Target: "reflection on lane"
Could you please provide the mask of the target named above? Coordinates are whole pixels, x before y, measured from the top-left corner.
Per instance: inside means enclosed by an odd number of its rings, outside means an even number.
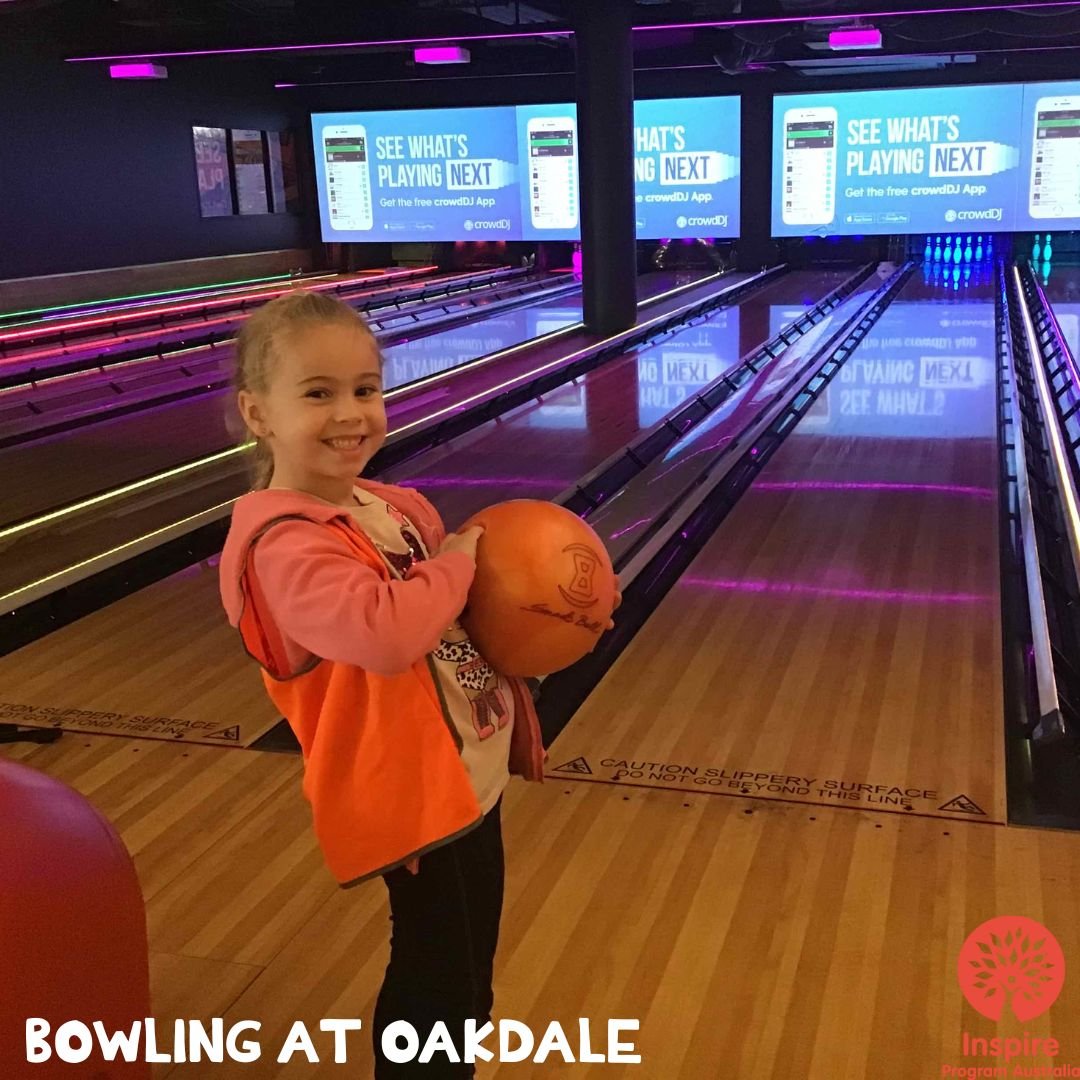
[[[714,311],[708,317],[627,354],[506,414],[499,423],[491,422],[455,439],[451,445],[431,451],[388,471],[384,479],[427,491],[448,521],[457,523],[479,508],[504,498],[554,498],[715,380],[733,369],[751,345],[758,346],[767,338],[770,301],[782,301],[800,314],[848,277],[848,272],[804,272],[777,280],[735,306]],[[753,384],[759,392],[766,392],[776,368]],[[858,290],[872,289],[877,283],[871,280]]]
[[[792,434],[884,438],[985,438],[993,434],[995,364],[994,309],[993,302],[914,302],[897,299],[884,312]],[[782,325],[789,313],[781,306],[770,313],[774,325]]]
[[[736,363],[739,357],[739,310],[735,308],[714,312],[707,320],[593,370],[576,382],[564,385],[456,439],[451,449],[439,448],[389,471],[384,478],[426,491],[449,522],[456,522],[495,500],[514,498],[553,498],[637,436],[642,429],[653,426],[671,408]]]
[[[1052,307],[1070,351],[1075,359],[1080,360],[1080,304],[1053,302]]]
[[[865,303],[866,295],[860,291],[847,299],[799,338],[755,375],[751,375],[708,417],[671,446],[663,456],[646,468],[638,479],[590,517],[590,523],[615,551],[633,540],[653,520],[658,507],[665,506],[697,480],[702,470],[752,423],[773,397],[806,363],[823,341]],[[798,316],[803,310],[783,305],[784,309]]]
[[[637,361],[638,395],[638,421],[640,429],[646,429],[657,423],[691,396],[725,373],[739,358],[739,307],[723,309],[711,315],[708,321],[689,328],[641,352]]]
[[[581,320],[581,297],[564,297],[558,303],[518,308],[488,317],[479,314],[473,321],[454,328],[401,341],[385,349],[384,389],[388,390],[457,367],[474,359],[556,331]]]

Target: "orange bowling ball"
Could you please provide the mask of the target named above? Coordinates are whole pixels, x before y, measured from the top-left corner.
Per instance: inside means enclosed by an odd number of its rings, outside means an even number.
[[[476,574],[461,622],[479,652],[497,671],[509,676],[541,676],[563,669],[590,652],[604,632],[614,609],[616,581],[609,555],[597,534],[574,513],[554,503],[531,500],[514,500],[489,507],[472,516],[458,531],[480,524],[485,530],[478,543]]]

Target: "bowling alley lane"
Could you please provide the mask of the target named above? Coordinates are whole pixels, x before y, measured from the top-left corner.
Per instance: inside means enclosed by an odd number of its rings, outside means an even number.
[[[145,717],[154,717],[187,740],[220,746],[221,716],[235,716],[225,727],[233,745],[249,745],[280,720],[230,627],[221,619],[215,558],[188,568],[26,646],[0,659],[0,700],[21,708],[45,706],[67,710],[73,718],[65,723],[78,731],[85,713],[92,728],[95,714],[108,713],[124,734],[145,734]],[[801,308],[851,274],[851,270],[824,278],[819,291],[812,289],[813,277],[806,276],[805,293],[796,288],[775,295]],[[761,307],[752,321],[760,340],[768,336],[768,307]],[[247,486],[244,472],[238,472],[238,495]],[[187,673],[194,670],[202,673],[194,683]],[[497,492],[484,501],[498,501]],[[670,277],[659,279],[670,288]],[[552,317],[550,309],[540,319]]]
[[[384,477],[391,482],[419,488],[432,500],[452,527],[483,506],[511,498],[553,499],[644,430],[652,427],[684,400],[714,380],[849,277],[852,270],[792,272],[746,297],[741,303],[714,312],[708,319],[605,365],[500,418],[390,470]]]
[[[1054,265],[1045,267],[1047,272],[1043,289],[1057,319],[1063,335],[1075,359],[1080,361],[1080,266],[1066,266]],[[1039,277],[1040,283],[1044,280],[1040,273]]]
[[[990,284],[944,293],[915,277],[890,305],[550,748],[551,777],[723,795],[996,823],[1006,821],[998,545],[994,308]]]
[[[231,390],[225,389],[158,405],[63,432],[30,443],[0,449],[0,489],[5,492],[3,519],[7,522],[25,519],[189,462],[193,462],[235,446],[243,436],[234,413]],[[580,294],[569,293],[536,305],[478,315],[465,324],[432,333],[421,332],[386,349],[387,390],[464,364],[478,356],[504,350],[581,321]],[[687,283],[668,271],[640,276],[639,293],[645,300]],[[245,489],[246,468],[239,462],[234,486],[237,496]]]

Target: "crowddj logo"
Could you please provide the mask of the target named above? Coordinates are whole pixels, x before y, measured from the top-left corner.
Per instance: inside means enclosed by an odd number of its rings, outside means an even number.
[[[988,920],[970,934],[960,952],[958,962],[958,981],[966,999],[983,1016],[998,1022],[1008,1008],[1021,1022],[1027,1022],[1048,1010],[1060,994],[1064,982],[1065,964],[1062,949],[1050,931],[1034,920],[1019,916],[1004,916]]]
[[[559,591],[565,601],[576,607],[589,608],[597,602],[594,585],[596,572],[600,565],[600,559],[592,548],[584,544],[572,544],[562,550],[571,556],[573,565],[570,583],[567,587],[560,585]]]

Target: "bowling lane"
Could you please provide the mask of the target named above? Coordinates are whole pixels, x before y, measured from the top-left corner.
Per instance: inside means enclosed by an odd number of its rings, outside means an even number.
[[[784,276],[728,308],[653,345],[629,353],[552,392],[386,473],[387,480],[421,489],[453,525],[485,505],[511,498],[552,499],[612,454],[659,421],[686,398],[715,379],[850,276],[851,271],[797,271]]]
[[[1080,267],[1054,265],[1042,288],[1053,309],[1064,337],[1074,358],[1080,363]]]
[[[563,329],[581,321],[583,304],[579,290],[532,305],[519,307],[486,317],[481,312],[467,324],[431,332],[419,331],[416,335],[384,348],[384,389],[388,391],[460,366],[479,356],[486,355]],[[663,291],[662,286],[652,282],[653,289]],[[643,283],[639,288],[643,293],[646,287]]]
[[[568,781],[619,783],[700,792],[997,823],[1006,821],[997,510],[998,477],[993,289],[986,284],[934,300],[935,290],[915,278],[895,299],[550,748],[550,775]],[[657,655],[679,658],[673,667],[657,664]]]
[[[0,490],[5,490],[4,521],[23,519],[237,445],[244,438],[234,414],[232,390],[224,389],[164,404],[53,435],[32,443],[0,449]],[[457,366],[481,354],[508,348],[580,319],[580,300],[571,294],[540,304],[535,314],[527,309],[504,310],[434,334],[399,343],[389,351],[390,374],[396,386],[420,376],[416,373]],[[647,275],[639,286],[649,297],[672,288],[672,275]]]
[[[21,529],[6,536],[8,558],[0,566],[0,596],[16,595],[31,584],[144,537],[152,537],[180,522],[215,520],[227,513],[230,502],[249,488],[247,461],[236,449],[242,440],[233,412],[231,394],[220,394],[220,410],[205,416],[205,398],[142,411],[124,418],[126,433],[138,427],[142,435],[124,442],[106,437],[117,421],[110,420],[73,433],[86,446],[99,437],[105,441],[80,458],[69,450],[70,444],[53,438],[21,449],[53,453],[52,472],[41,468],[39,455],[36,466],[15,475],[5,509],[14,514],[29,501],[45,509],[74,502],[70,495],[61,504],[57,493],[64,489],[93,495],[116,486],[103,484],[103,462],[119,471],[127,468],[133,480],[154,472],[147,464],[158,453],[159,468],[184,462],[176,448],[188,447],[187,461],[208,427],[217,431],[224,453],[202,455],[189,467],[177,470],[167,481],[106,502],[88,500],[80,512],[44,523],[42,528]],[[528,357],[537,348],[546,348],[548,361],[580,346],[585,337],[580,331],[571,331],[571,341],[560,338],[516,352],[514,358]],[[667,295],[671,277],[652,275],[653,288],[663,288],[662,299],[645,310],[677,306],[685,294]],[[690,281],[690,293],[712,293],[731,280],[712,277],[705,283]],[[453,394],[459,377],[453,373],[439,386],[442,394]],[[390,401],[391,429],[397,427],[397,401]],[[548,308],[537,322],[538,330],[553,313]],[[502,361],[495,360],[486,370],[495,375]],[[13,458],[0,452],[0,469]],[[189,406],[202,404],[201,415]]]

